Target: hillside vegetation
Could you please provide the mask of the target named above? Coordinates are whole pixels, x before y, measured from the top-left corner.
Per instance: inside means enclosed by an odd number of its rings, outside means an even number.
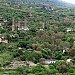
[[[64,75],[62,74],[70,75],[74,75],[75,73],[75,9],[74,7],[62,6],[62,7],[58,4],[61,3],[55,0],[51,1],[47,0],[10,0],[0,0],[0,75],[4,75],[4,74],[8,75],[12,74],[10,75]],[[29,30],[18,30],[17,25],[18,27],[18,21],[23,22],[24,20],[25,18],[27,21],[27,28],[28,26]],[[12,32],[12,18],[14,18],[15,26],[14,30]],[[47,60],[52,61],[52,60],[56,62],[54,63],[45,63],[45,59],[47,62]],[[1,42],[2,39],[6,40],[8,40],[4,42],[4,41]],[[71,61],[67,62],[67,59],[71,59]],[[24,24],[22,22],[21,24],[22,28]],[[16,64],[13,63],[17,63],[17,67]],[[29,66],[32,65],[31,67]]]

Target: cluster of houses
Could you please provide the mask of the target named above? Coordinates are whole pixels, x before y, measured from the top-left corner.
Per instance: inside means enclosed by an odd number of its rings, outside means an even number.
[[[50,64],[54,64],[58,61],[54,59],[46,59],[43,61],[45,65],[46,63],[47,65]],[[72,59],[67,59],[66,62],[67,63],[71,62]]]

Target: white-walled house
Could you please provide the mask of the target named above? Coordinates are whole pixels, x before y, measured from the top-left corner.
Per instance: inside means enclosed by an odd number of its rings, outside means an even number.
[[[52,62],[52,64],[56,63],[56,60],[54,59],[45,59],[44,63],[47,64],[51,64]]]
[[[65,53],[69,48],[68,47],[64,47],[62,52]]]
[[[66,62],[68,63],[73,59],[67,59]]]
[[[73,31],[73,28],[67,28],[67,30],[65,31],[69,32]]]

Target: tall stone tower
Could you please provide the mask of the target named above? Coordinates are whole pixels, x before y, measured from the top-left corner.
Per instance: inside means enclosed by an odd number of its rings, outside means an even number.
[[[24,23],[24,30],[29,30],[27,26],[27,20],[25,18]]]
[[[18,30],[20,30],[20,21],[18,21]]]
[[[32,15],[32,10],[31,12],[32,7],[30,7],[29,13],[29,17],[33,16]]]
[[[44,30],[45,28],[44,23],[42,23],[42,25],[40,29],[40,30]]]
[[[44,24],[43,22],[42,26],[43,30],[45,28]]]
[[[15,30],[14,19],[13,17],[12,19],[12,31],[14,31]]]

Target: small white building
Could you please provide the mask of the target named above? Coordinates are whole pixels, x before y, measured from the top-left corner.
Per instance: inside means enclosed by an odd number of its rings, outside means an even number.
[[[67,59],[66,62],[68,63],[73,59]]]
[[[54,59],[45,59],[44,63],[47,64],[51,64],[52,62],[52,64],[56,63],[56,60]]]
[[[19,50],[22,50],[24,48],[18,47]]]
[[[40,31],[43,31],[42,27],[41,29],[40,27]]]
[[[25,31],[30,29],[28,27],[24,29]]]
[[[65,51],[67,50],[63,49],[63,53],[67,52]]]
[[[65,53],[68,48],[66,47],[63,48],[63,53]]]
[[[65,31],[69,32],[73,31],[73,28],[67,28],[67,30]]]
[[[73,43],[75,47],[75,40]]]

